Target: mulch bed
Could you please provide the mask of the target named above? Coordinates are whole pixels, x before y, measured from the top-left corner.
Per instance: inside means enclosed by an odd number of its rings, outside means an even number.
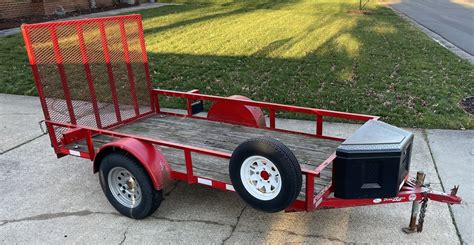
[[[347,12],[350,14],[358,14],[367,15],[371,15],[372,13],[371,11],[367,10],[351,10]]]
[[[461,106],[464,110],[472,115],[474,115],[474,96],[469,96],[471,97],[467,97],[461,100],[460,104]]]
[[[5,19],[0,19],[0,30],[8,29],[18,27],[24,23],[36,23],[49,21],[59,19],[76,16],[111,10],[135,6],[123,3],[119,3],[112,6],[102,7],[98,7],[94,9],[86,9],[68,12],[63,15],[59,15],[37,16],[28,16],[19,18]]]

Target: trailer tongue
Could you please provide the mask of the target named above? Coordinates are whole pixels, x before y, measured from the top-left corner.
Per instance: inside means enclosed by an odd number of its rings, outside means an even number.
[[[414,134],[379,121],[374,116],[254,101],[242,96],[223,97],[200,94],[198,90],[186,92],[152,89],[140,14],[123,16],[22,25],[22,31],[52,146],[58,157],[69,155],[90,159],[93,163],[93,171],[98,172],[101,185],[108,200],[121,213],[132,218],[146,218],[158,208],[162,199],[162,190],[173,180],[204,185],[223,190],[237,192],[250,206],[266,212],[289,211],[312,211],[320,209],[413,202],[412,215],[408,232],[421,231],[428,200],[454,204],[460,204],[456,186],[449,194],[433,191],[424,182],[424,174],[419,172],[415,180],[408,179]],[[325,117],[365,122],[348,140],[332,136],[323,130]],[[310,115],[314,118],[314,130],[305,131],[281,127],[276,119],[276,112],[289,112]],[[168,110],[159,104],[166,97],[183,100],[186,105],[184,110]],[[416,223],[417,212],[421,219]]]

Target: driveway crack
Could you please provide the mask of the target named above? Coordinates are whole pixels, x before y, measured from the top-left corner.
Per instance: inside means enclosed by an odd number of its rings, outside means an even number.
[[[338,238],[327,236],[322,235],[304,234],[294,232],[289,230],[281,229],[268,229],[270,230],[262,231],[251,230],[245,231],[246,230],[240,232],[254,232],[263,234],[269,231],[279,232],[283,232],[290,235],[293,235],[306,238],[317,238],[324,239],[335,242],[348,243],[352,243],[340,239]]]
[[[233,227],[232,225],[218,222],[205,220],[189,219],[174,219],[165,217],[161,217],[151,216],[149,217],[158,220],[163,220],[171,222],[180,222],[184,223],[189,222],[194,222],[206,224],[216,225],[225,226],[229,226]]]
[[[32,216],[19,219],[4,220],[0,220],[1,224],[0,225],[1,226],[8,224],[13,223],[28,221],[40,221],[53,219],[66,217],[75,216],[87,216],[92,214],[96,214],[113,215],[119,216],[119,214],[117,213],[95,212],[88,210],[80,210],[82,211],[71,212],[67,212],[49,213]]]
[[[247,205],[245,205],[242,209],[238,216],[237,217],[237,222],[232,226],[232,230],[228,236],[222,241],[222,244],[224,244],[231,238],[234,233],[240,221],[240,219],[243,213],[247,207]]]
[[[125,241],[127,238],[127,233],[131,225],[131,222],[126,228],[124,232],[123,233],[123,237],[119,244],[119,245],[123,245]]]

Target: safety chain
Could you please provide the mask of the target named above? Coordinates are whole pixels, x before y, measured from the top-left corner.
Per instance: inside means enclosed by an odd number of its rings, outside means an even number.
[[[423,226],[426,210],[427,208],[428,198],[425,198],[421,201],[421,205],[419,217],[419,221],[417,227],[417,232],[422,232],[423,228]]]

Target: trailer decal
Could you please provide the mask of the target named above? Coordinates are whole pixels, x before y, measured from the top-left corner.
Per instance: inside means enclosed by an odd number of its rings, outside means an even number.
[[[228,184],[226,184],[226,190],[233,191],[235,191],[234,187],[232,185]]]
[[[199,178],[198,176],[197,181],[199,183],[205,185],[212,186],[212,181],[207,179]]]
[[[79,156],[80,158],[81,155],[79,151],[71,150],[69,150],[69,154],[76,156]]]

